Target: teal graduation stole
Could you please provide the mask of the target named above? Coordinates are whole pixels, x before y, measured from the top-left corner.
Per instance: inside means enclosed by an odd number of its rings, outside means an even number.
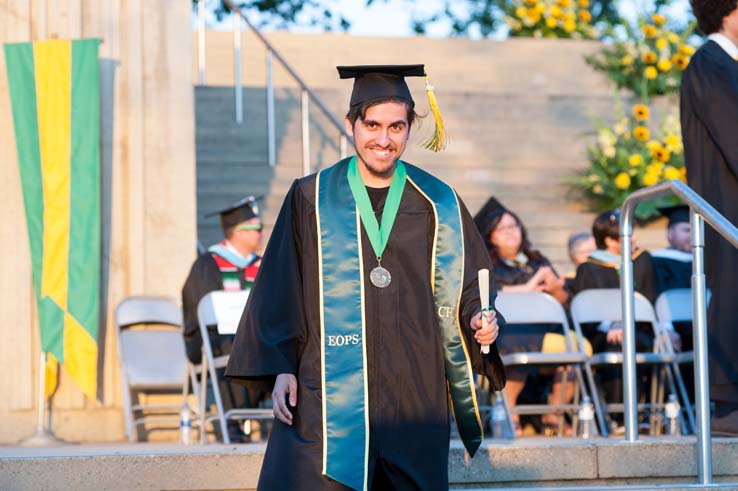
[[[365,299],[360,219],[347,177],[349,158],[318,173],[316,180],[316,222],[318,235],[319,285],[320,302],[323,424],[323,466],[322,473],[349,487],[359,490],[366,490],[369,440],[368,390],[366,366],[365,325]],[[419,191],[432,207],[435,216],[434,247],[429,279],[432,285],[436,313],[440,329],[448,388],[459,434],[472,457],[481,443],[483,434],[474,388],[473,375],[458,316],[464,273],[464,241],[459,204],[452,188],[429,174],[406,163],[407,182]]]

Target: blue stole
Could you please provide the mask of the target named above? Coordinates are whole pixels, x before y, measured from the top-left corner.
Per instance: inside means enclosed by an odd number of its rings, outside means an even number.
[[[365,490],[367,486],[369,435],[368,393],[365,338],[366,334],[364,286],[360,218],[347,179],[348,158],[318,173],[316,180],[316,221],[318,236],[319,286],[320,301],[323,425],[323,466],[322,473],[353,489]],[[483,434],[474,388],[474,381],[468,354],[458,315],[464,276],[464,241],[460,210],[456,195],[452,188],[424,171],[406,163],[408,182],[429,202],[435,215],[434,248],[429,274],[445,361],[446,378],[458,431],[472,457],[481,443]]]

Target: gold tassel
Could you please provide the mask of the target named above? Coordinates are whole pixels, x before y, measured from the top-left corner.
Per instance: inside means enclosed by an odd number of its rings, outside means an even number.
[[[447,138],[437,101],[433,90],[433,86],[430,84],[428,76],[426,74],[425,79],[426,90],[430,108],[435,124],[434,133],[424,144],[425,148],[432,151],[437,152],[444,149],[447,144]]]

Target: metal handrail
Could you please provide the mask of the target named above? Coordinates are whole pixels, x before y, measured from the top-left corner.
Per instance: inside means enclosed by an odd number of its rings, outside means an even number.
[[[698,478],[701,485],[712,485],[711,446],[707,352],[706,311],[706,292],[704,268],[704,220],[735,247],[738,248],[738,229],[697,193],[679,180],[672,180],[636,191],[627,198],[622,206],[620,218],[621,256],[621,288],[624,329],[623,352],[624,391],[626,438],[630,443],[638,440],[636,398],[634,300],[633,266],[631,252],[634,211],[638,204],[672,194],[678,195],[690,208],[691,222],[691,244],[693,255],[692,296],[695,364],[697,424],[696,428],[698,451]]]
[[[339,153],[342,159],[346,157],[348,144],[351,139],[343,124],[327,107],[324,103],[304,81],[284,58],[238,7],[229,0],[223,0],[232,12],[243,20],[267,49],[266,62],[267,84],[267,113],[268,157],[270,166],[274,167],[276,163],[275,123],[274,108],[274,87],[272,77],[272,59],[276,59],[299,86],[301,91],[302,149],[303,175],[311,173],[310,150],[309,103],[311,99],[339,133]],[[236,119],[240,124],[242,116],[240,108],[241,77],[240,36],[240,22],[234,21],[234,29],[235,77],[234,84],[236,92]],[[200,20],[204,17],[203,0],[199,0],[198,7],[198,36],[199,58],[198,62],[200,84],[205,84],[205,73],[204,22]]]

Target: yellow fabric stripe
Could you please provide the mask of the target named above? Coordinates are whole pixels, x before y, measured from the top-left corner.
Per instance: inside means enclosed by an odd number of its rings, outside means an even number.
[[[53,394],[56,389],[58,381],[58,364],[56,359],[51,352],[47,352],[46,355],[47,358],[45,368],[45,388],[44,392],[46,401]]]
[[[320,333],[321,359],[321,390],[322,412],[322,433],[323,437],[322,454],[322,468],[321,473],[326,476],[327,470],[327,421],[326,398],[325,345],[324,341],[325,337],[324,295],[323,284],[323,268],[322,251],[320,219],[319,193],[322,170],[316,174],[315,191],[315,207],[317,238],[319,293]]]
[[[63,310],[67,310],[67,291],[70,219],[70,157],[71,135],[71,41],[52,40],[33,43],[39,138],[44,199],[43,228],[43,247],[41,296],[49,296]]]
[[[97,396],[97,354],[98,344],[70,313],[65,313],[64,342],[65,363],[64,368],[73,378],[88,397],[94,400]]]

